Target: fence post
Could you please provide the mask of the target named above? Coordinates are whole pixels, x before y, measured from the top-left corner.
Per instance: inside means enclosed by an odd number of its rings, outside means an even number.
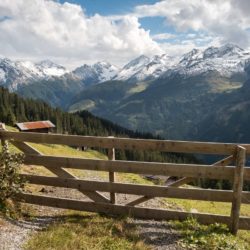
[[[233,184],[233,195],[231,213],[231,227],[230,229],[232,234],[236,235],[238,230],[239,224],[240,211],[241,201],[242,192],[243,188],[244,174],[244,169],[246,157],[246,150],[245,148],[241,146],[237,146],[236,151],[236,163],[234,175]]]
[[[116,160],[115,159],[115,148],[109,148],[108,151],[108,159],[112,161]],[[116,197],[115,193],[111,192],[110,193],[110,202],[113,204],[117,203],[116,202]],[[109,181],[111,182],[115,182],[115,173],[113,172],[109,172]]]
[[[0,132],[2,130],[6,130],[5,124],[0,122]],[[0,138],[2,147],[5,145],[7,144],[5,143],[7,143],[4,139]]]

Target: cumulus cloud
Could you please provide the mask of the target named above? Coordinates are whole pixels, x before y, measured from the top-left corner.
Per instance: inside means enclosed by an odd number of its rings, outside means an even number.
[[[171,39],[176,37],[177,36],[171,33],[160,33],[158,34],[152,35],[152,38],[156,40],[166,40]]]
[[[93,62],[97,60],[107,60],[112,62],[121,64],[134,57],[141,54],[151,55],[158,54],[163,52],[159,45],[151,38],[149,32],[141,28],[137,17],[128,15],[116,18],[116,19],[103,16],[97,14],[90,17],[86,15],[82,7],[76,4],[64,3],[62,4],[56,1],[48,0],[0,0],[0,7],[0,40],[1,54],[9,57],[20,58],[32,58],[36,59],[51,58],[59,62],[64,62],[68,64],[84,62]]]
[[[151,5],[146,5],[136,6],[135,13],[138,17],[159,16],[166,17],[166,23],[175,27],[177,31],[187,31],[191,30],[199,32],[200,31],[204,31],[216,37],[220,37],[223,42],[231,42],[236,43],[244,47],[248,47],[250,38],[249,34],[250,22],[250,2],[245,0],[225,0],[221,1],[217,0],[188,0],[190,1],[182,0],[163,0]]]
[[[245,48],[249,46],[250,37],[249,33],[250,27],[250,1],[244,0],[177,0],[163,0],[150,5],[141,5],[136,7],[133,12],[126,15],[116,16],[102,16],[98,14],[89,17],[80,5],[50,0],[0,0],[0,55],[16,59],[28,59],[35,60],[50,59],[56,62],[73,67],[83,63],[90,63],[100,60],[106,60],[116,64],[121,65],[137,56],[144,54],[149,56],[166,52],[172,54],[186,52],[194,47],[202,47],[230,42],[236,43]],[[155,16],[165,17],[165,24],[176,28],[176,35],[164,32],[150,36],[150,32],[141,27],[139,18]]]

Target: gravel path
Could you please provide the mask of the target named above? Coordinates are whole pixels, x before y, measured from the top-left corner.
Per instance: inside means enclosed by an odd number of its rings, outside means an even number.
[[[51,222],[55,221],[58,215],[63,213],[62,209],[43,207],[41,206],[27,205],[32,207],[32,209],[37,216],[31,220],[23,220],[19,221],[3,219],[0,218],[0,250],[21,250],[23,245],[28,239],[30,235],[47,227]],[[168,222],[163,221],[145,220],[131,219],[131,223],[138,227],[140,236],[144,241],[147,244],[156,250],[182,250],[176,243],[179,237],[178,233],[174,231],[168,223]],[[47,187],[39,192],[40,195],[44,195],[85,200],[90,200],[84,196],[76,190],[51,187]],[[173,205],[167,204],[161,198],[157,198],[141,204],[141,206],[154,207],[167,207],[172,208]],[[131,195],[117,194],[117,200],[119,204],[124,204],[133,200],[137,196]],[[105,195],[109,198],[108,194]]]
[[[24,220],[19,221],[3,219],[4,224],[0,229],[0,243],[1,241],[0,249],[3,250],[15,250],[22,249],[22,247],[23,243],[27,240],[30,234],[39,230],[41,230],[47,226],[53,219],[51,218],[44,218],[40,217],[42,218],[36,218],[30,221]]]
[[[5,218],[0,217],[0,250],[19,250],[23,249],[22,246],[29,238],[30,235],[36,232],[44,229],[52,222],[56,220],[57,216],[64,211],[61,209],[53,208],[38,206],[30,205],[26,205],[32,207],[32,212],[34,212],[37,216],[29,219],[25,219],[17,220]],[[41,214],[41,216],[38,215]]]
[[[182,250],[184,249],[177,245],[177,241],[180,237],[176,231],[172,229],[168,222],[163,221],[145,220],[141,220],[135,219],[134,218],[133,223],[139,228],[140,236],[144,241],[147,245],[151,246],[153,249],[158,250]]]

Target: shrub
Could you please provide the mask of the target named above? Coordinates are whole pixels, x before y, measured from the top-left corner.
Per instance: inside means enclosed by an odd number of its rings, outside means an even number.
[[[22,154],[12,153],[9,152],[7,144],[6,144],[2,147],[2,151],[0,153],[0,211],[6,213],[11,213],[9,204],[15,204],[14,200],[16,196],[22,189],[24,185],[24,180],[20,177],[19,173],[20,167],[23,161],[23,156]]]

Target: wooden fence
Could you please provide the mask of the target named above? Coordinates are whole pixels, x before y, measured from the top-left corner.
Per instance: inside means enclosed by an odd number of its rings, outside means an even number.
[[[126,215],[150,219],[184,220],[191,216],[196,218],[200,223],[207,224],[216,222],[227,224],[232,233],[236,234],[238,229],[250,230],[250,217],[239,216],[241,203],[250,204],[250,192],[243,191],[243,182],[250,179],[250,168],[245,167],[246,156],[250,154],[250,144],[242,144],[195,142],[159,140],[149,140],[122,138],[99,137],[32,133],[12,132],[0,130],[0,138],[3,144],[9,142],[25,153],[25,164],[44,166],[58,177],[41,176],[24,174],[22,175],[32,184],[69,188],[77,189],[93,201],[88,201],[60,198],[23,193],[18,198],[23,202],[40,205],[62,208],[119,215]],[[180,152],[184,153],[221,155],[223,159],[211,165],[193,164],[184,164],[126,161],[115,160],[115,149],[134,150],[150,150],[166,152]],[[228,202],[232,204],[230,216],[202,213],[195,213],[138,206],[139,204],[156,197],[162,197],[220,202]],[[80,147],[84,146],[108,149],[108,160],[87,159],[44,155],[29,145],[27,142],[53,144],[59,144]],[[156,175],[175,176],[181,178],[167,186],[120,183],[116,182],[115,172]],[[184,184],[188,183],[198,178],[222,179],[233,181],[233,190],[218,190],[195,188],[179,188]],[[70,168],[86,170],[105,171],[109,173],[109,181],[80,180],[66,169]],[[140,197],[124,205],[117,204],[116,193],[139,195]],[[111,193],[108,198],[101,192]]]

